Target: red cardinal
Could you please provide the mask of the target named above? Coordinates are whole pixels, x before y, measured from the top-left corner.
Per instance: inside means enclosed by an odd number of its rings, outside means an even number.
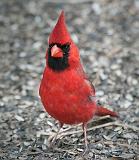
[[[49,46],[46,53],[46,67],[44,71],[43,76],[41,83],[39,92],[40,94],[41,100],[47,112],[53,117],[60,122],[60,128],[65,124],[76,124],[83,123],[83,128],[85,139],[85,145],[87,149],[87,143],[86,130],[88,121],[94,117],[94,115],[102,116],[107,115],[113,116],[114,117],[118,117],[117,113],[111,111],[107,109],[97,105],[97,104],[93,97],[95,97],[95,90],[94,88],[87,78],[84,72],[81,64],[79,55],[79,51],[77,47],[72,40],[66,26],[65,21],[64,12],[62,12],[55,27],[50,35],[49,40]]]

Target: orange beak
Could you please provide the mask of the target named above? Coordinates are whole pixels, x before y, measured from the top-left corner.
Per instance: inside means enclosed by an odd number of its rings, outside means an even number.
[[[57,58],[62,58],[63,57],[63,53],[62,48],[61,50],[58,46],[57,48],[57,45],[54,45],[51,49],[51,56]]]

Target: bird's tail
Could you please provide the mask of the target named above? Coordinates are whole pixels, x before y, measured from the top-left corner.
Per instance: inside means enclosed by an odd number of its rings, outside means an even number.
[[[113,117],[119,117],[117,113],[109,110],[110,109],[105,108],[101,106],[97,106],[96,114],[94,115],[100,116],[104,116],[109,115]]]

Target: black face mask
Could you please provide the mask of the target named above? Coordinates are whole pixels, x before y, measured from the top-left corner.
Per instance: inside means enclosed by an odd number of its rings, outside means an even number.
[[[49,66],[52,70],[57,71],[62,71],[69,67],[68,59],[69,55],[70,45],[71,44],[67,43],[63,45],[62,45],[58,43],[52,43],[54,44],[50,44],[48,50],[48,68]],[[61,50],[62,48],[63,53],[63,57],[57,58],[51,56],[51,49],[54,45],[58,45],[56,46],[59,47]]]

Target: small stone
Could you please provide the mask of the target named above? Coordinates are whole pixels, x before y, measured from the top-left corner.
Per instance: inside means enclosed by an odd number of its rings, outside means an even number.
[[[100,143],[99,142],[96,146],[97,149],[101,150],[103,147],[104,146]]]
[[[0,107],[3,107],[4,105],[4,103],[2,102],[0,102]]]
[[[130,101],[133,101],[133,98],[131,94],[127,94],[125,98]]]
[[[71,36],[73,40],[77,45],[79,41],[78,39],[78,36],[76,34],[72,34]]]
[[[100,90],[96,92],[96,96],[103,96],[104,95],[104,91],[102,90]]]
[[[31,80],[32,81],[28,81],[28,85],[30,86],[34,86],[35,85],[35,81]]]
[[[45,137],[44,142],[43,144],[46,145],[48,144],[48,141]]]
[[[42,150],[46,150],[47,149],[46,145],[42,144]]]
[[[23,122],[24,120],[25,119],[18,115],[15,115],[15,117],[18,121]]]
[[[42,43],[38,41],[37,43],[36,41],[33,45],[33,48],[36,49],[40,49],[40,48],[42,45]]]
[[[97,15],[100,15],[102,11],[99,3],[93,3],[92,8]]]
[[[23,58],[26,57],[27,53],[25,52],[21,52],[19,55],[19,57]]]
[[[101,56],[100,56],[98,60],[99,67],[100,66],[108,67],[109,65],[109,59],[107,57]]]
[[[122,71],[120,70],[116,70],[115,72],[118,77],[121,77],[122,73]]]
[[[118,69],[119,67],[120,66],[116,64],[112,64],[114,65],[111,65],[111,69],[114,70]]]
[[[132,81],[132,77],[130,75],[128,78],[127,76],[127,81],[128,85],[131,85]]]
[[[108,140],[106,141],[111,141],[111,138],[109,136],[103,135],[104,139]]]
[[[122,127],[117,127],[113,130],[116,132],[122,130]]]
[[[21,96],[17,95],[16,95],[13,97],[17,100],[21,99]]]
[[[26,106],[26,107],[33,106],[33,102],[31,101],[26,101],[24,102]]]
[[[46,113],[42,113],[38,116],[42,119],[44,119],[46,115]]]
[[[83,149],[79,148],[76,149],[80,152],[83,152]]]
[[[133,133],[126,133],[122,135],[124,136],[122,137],[129,139],[134,139],[138,140],[138,135],[137,135]]]
[[[11,75],[11,77],[10,77],[12,81],[18,81],[19,80],[19,76]]]
[[[120,98],[120,94],[114,94],[113,100],[118,101]]]
[[[135,79],[133,79],[132,82],[133,85],[137,85],[138,83],[139,82]]]
[[[47,134],[44,130],[40,130],[36,132],[36,136],[39,138],[41,135],[47,135]]]
[[[120,157],[123,159],[128,159],[126,160],[133,159],[134,158],[134,154],[128,153],[123,153]]]
[[[40,16],[35,16],[35,22],[39,24],[43,21],[42,20]]]
[[[113,148],[111,149],[112,155],[113,153],[116,157],[117,156],[121,155],[122,151],[122,149],[118,148]]]
[[[139,1],[137,0],[135,0],[134,3],[135,7],[139,10]]]
[[[48,120],[47,123],[48,125],[52,127],[53,125],[53,123],[52,122]]]
[[[125,101],[123,105],[124,105],[125,108],[128,108],[131,104],[131,102],[127,101]]]
[[[132,141],[132,139],[128,139],[128,144],[131,145]]]
[[[31,144],[28,142],[24,142],[24,144],[25,146],[29,146]]]
[[[100,77],[102,80],[106,80],[108,77],[106,74],[102,73],[101,72]]]

